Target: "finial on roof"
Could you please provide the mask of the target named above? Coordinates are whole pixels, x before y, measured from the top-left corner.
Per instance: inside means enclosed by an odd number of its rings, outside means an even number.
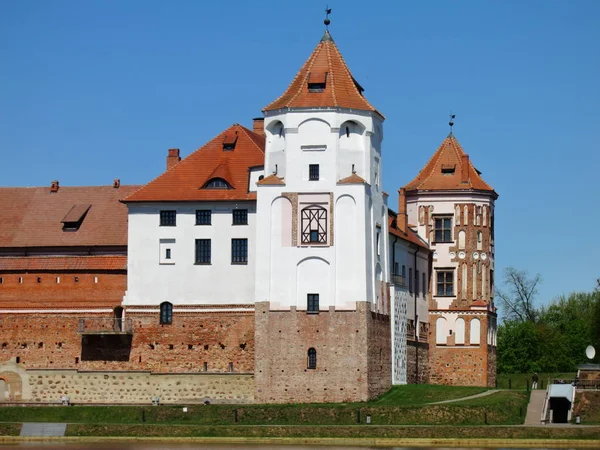
[[[456,116],[456,115],[451,112],[449,117],[450,117],[449,125],[450,127],[450,132],[449,136],[452,136],[453,132],[454,120]]]
[[[333,40],[329,32],[329,31],[328,27],[331,22],[329,18],[329,14],[331,14],[332,9],[329,9],[327,5],[325,10],[326,14],[326,17],[324,21],[326,28],[325,32],[321,40],[321,42],[329,41],[333,42]]]

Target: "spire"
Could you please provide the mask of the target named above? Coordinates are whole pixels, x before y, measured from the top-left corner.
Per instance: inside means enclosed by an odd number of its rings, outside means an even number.
[[[406,191],[465,190],[470,190],[489,191],[497,196],[493,188],[486,183],[470,161],[469,157],[464,151],[455,136],[450,131],[450,133],[415,179],[405,186]]]
[[[353,77],[327,28],[322,38],[310,56],[302,66],[296,76],[283,94],[262,110],[269,111],[285,108],[312,108],[335,107],[371,111],[376,112],[383,117],[367,100],[363,95],[364,89]]]

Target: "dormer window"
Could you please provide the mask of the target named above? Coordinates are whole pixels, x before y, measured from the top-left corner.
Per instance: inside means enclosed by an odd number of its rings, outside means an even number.
[[[317,92],[323,92],[326,87],[326,83],[328,72],[310,72],[308,79],[308,91],[316,93]]]
[[[203,186],[203,189],[231,189],[231,187],[226,181],[221,178],[214,178],[210,180]]]
[[[73,206],[62,220],[63,226],[63,231],[77,231],[80,227],[87,214],[89,209],[91,208],[91,204],[79,204]]]
[[[226,151],[230,151],[234,150],[238,137],[238,136],[237,132],[227,132],[225,136],[223,142],[223,150]]]
[[[451,175],[455,173],[455,171],[456,165],[454,165],[442,164],[441,169],[442,174],[449,175]]]

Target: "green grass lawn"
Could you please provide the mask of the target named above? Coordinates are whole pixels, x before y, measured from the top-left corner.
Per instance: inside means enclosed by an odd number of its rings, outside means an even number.
[[[500,389],[527,389],[527,382],[529,382],[529,387],[531,387],[533,373],[517,373],[515,374],[497,374],[497,387]],[[563,373],[555,372],[553,373],[538,373],[539,378],[538,389],[546,389],[548,380],[561,379],[574,379],[577,373]]]
[[[420,405],[441,401],[466,397],[484,392],[489,388],[481,387],[453,386],[427,385],[421,384],[419,385],[411,385],[395,386],[377,399],[369,403],[375,405],[397,406]]]

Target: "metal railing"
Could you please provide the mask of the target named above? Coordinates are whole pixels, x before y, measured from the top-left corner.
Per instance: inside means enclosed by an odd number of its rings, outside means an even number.
[[[80,318],[78,325],[78,333],[83,334],[131,334],[133,331],[133,323],[132,319],[106,318]]]
[[[592,380],[568,379],[556,379],[552,380],[549,380],[549,384],[569,384],[573,386],[579,390],[600,390],[600,379]]]

